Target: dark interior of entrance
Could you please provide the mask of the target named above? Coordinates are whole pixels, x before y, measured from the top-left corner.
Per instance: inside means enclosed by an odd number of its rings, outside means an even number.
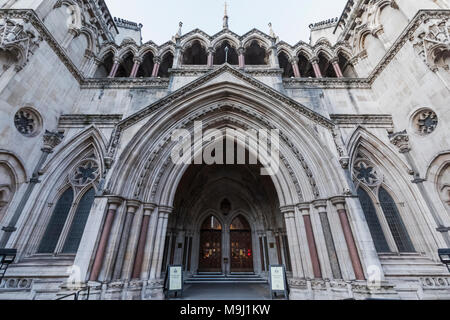
[[[289,267],[290,261],[288,246],[285,230],[284,220],[280,212],[277,193],[270,176],[261,176],[261,165],[191,165],[186,171],[178,186],[174,206],[174,212],[169,219],[166,242],[165,258],[163,270],[167,264],[183,265],[186,273],[193,274],[206,272],[226,274],[239,273],[256,273],[261,274],[268,271],[268,265],[283,263]]]

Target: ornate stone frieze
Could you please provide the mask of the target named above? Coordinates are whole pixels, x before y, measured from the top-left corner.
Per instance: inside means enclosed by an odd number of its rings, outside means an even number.
[[[413,44],[414,49],[416,52],[422,59],[429,68],[433,71],[437,71],[440,67],[448,71],[450,66],[446,64],[445,59],[442,55],[448,54],[450,50],[450,25],[448,22],[448,16],[444,18],[430,19],[425,19],[419,29],[410,37],[410,40]]]
[[[16,72],[20,70],[25,66],[29,59],[29,57],[39,45],[40,41],[42,40],[32,29],[31,25],[24,21],[19,21],[0,15],[0,49],[11,53],[13,57],[11,63],[15,65]]]

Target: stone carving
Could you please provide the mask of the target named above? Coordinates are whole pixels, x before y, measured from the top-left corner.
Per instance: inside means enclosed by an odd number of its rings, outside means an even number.
[[[398,148],[400,153],[406,153],[410,151],[411,149],[409,142],[409,136],[406,130],[404,130],[404,131],[396,133],[390,134],[389,137],[391,143]]]
[[[440,67],[448,71],[449,69],[448,58],[446,61],[445,56],[450,53],[450,36],[449,38],[450,27],[448,23],[448,18],[426,21],[421,29],[417,32],[416,36],[410,39],[413,43],[414,49],[432,71],[437,71]]]
[[[99,177],[100,173],[100,167],[96,161],[92,159],[87,159],[82,161],[76,166],[74,171],[72,172],[70,180],[74,186],[82,187],[88,185],[94,181]]]
[[[45,152],[49,153],[53,152],[53,149],[61,143],[64,137],[65,136],[61,133],[57,132],[51,132],[46,130],[46,131],[43,138],[44,139],[42,151]]]
[[[430,134],[435,131],[438,125],[438,118],[435,112],[430,109],[426,109],[418,112],[413,118],[413,124],[419,134],[426,135]]]
[[[25,136],[30,137],[36,136],[39,132],[41,127],[41,118],[37,111],[29,107],[26,107],[21,109],[15,114],[14,119],[14,123],[17,129],[21,134]]]
[[[359,154],[354,163],[353,168],[353,175],[355,180],[370,187],[375,187],[381,184],[382,179],[375,165],[369,160],[360,155]]]
[[[0,50],[12,53],[15,61],[12,61],[15,65],[17,71],[21,70],[27,62],[30,54],[32,53],[34,49],[38,47],[41,39],[37,37],[28,24],[22,24],[10,19],[6,18],[1,20],[0,21]],[[2,66],[7,69],[10,65]]]
[[[24,278],[6,278],[1,281],[0,286],[0,290],[30,290],[32,286],[33,280],[34,279]]]

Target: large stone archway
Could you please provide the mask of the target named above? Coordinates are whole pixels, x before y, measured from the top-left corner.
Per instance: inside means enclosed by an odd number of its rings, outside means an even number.
[[[263,275],[267,271],[270,264],[285,263],[290,271],[290,258],[287,241],[286,230],[276,190],[270,177],[260,175],[261,165],[192,165],[187,169],[177,188],[174,204],[174,209],[169,219],[165,248],[164,265],[171,264],[183,265],[187,275],[203,272],[219,272],[225,274],[240,272],[252,272]],[[216,223],[208,228],[205,224],[212,217]]]

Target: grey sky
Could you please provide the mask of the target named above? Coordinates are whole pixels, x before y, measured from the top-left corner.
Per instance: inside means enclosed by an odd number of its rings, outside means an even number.
[[[300,40],[309,42],[309,24],[340,16],[348,0],[228,0],[230,23],[230,29],[240,35],[241,35],[256,27],[262,31],[268,33],[268,23],[272,22],[275,33],[283,40],[291,44],[295,44]],[[153,40],[156,44],[161,44],[171,39],[178,29],[179,20],[184,23],[183,33],[187,33],[193,29],[198,28],[211,35],[221,31],[225,0],[167,0],[163,1],[147,0],[106,0],[112,15],[143,24],[143,42]]]

